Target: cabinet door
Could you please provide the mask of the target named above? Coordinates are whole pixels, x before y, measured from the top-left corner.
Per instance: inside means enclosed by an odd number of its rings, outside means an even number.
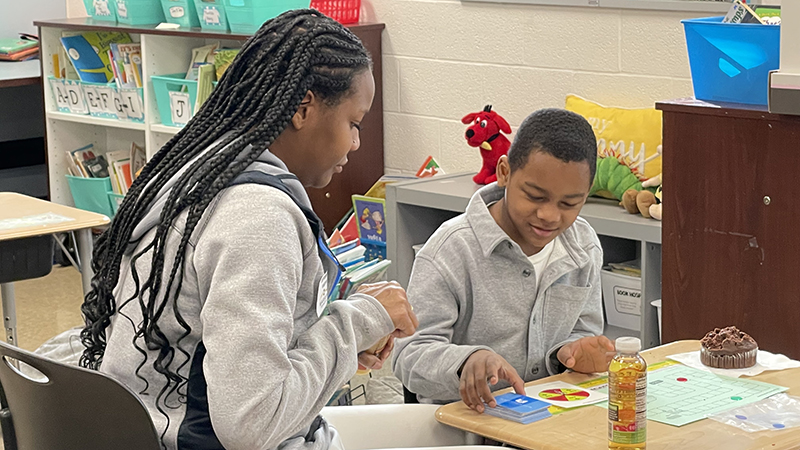
[[[790,332],[800,321],[800,253],[800,212],[796,207],[800,193],[800,187],[793,179],[793,172],[800,164],[799,120],[761,114],[729,114],[719,111],[713,114],[695,114],[684,112],[664,112],[664,205],[662,278],[663,282],[663,342],[681,339],[698,339],[713,328],[734,325],[751,334],[764,349],[800,357],[800,334]]]
[[[382,26],[370,25],[364,27],[358,26],[350,28],[362,41],[373,58],[373,74],[376,88],[374,100],[371,109],[362,122],[361,149],[348,155],[349,161],[341,174],[335,174],[330,184],[325,189],[309,189],[309,194],[314,210],[322,220],[328,233],[352,206],[351,195],[356,194],[364,194],[384,173],[383,134],[382,75],[381,48],[381,34]]]

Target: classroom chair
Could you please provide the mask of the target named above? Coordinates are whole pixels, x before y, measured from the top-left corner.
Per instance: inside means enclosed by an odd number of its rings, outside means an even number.
[[[96,450],[161,450],[159,438],[146,408],[133,392],[113,379],[99,372],[55,362],[0,341],[0,424],[2,428],[5,450],[44,450],[67,449]]]
[[[489,446],[474,445],[484,441],[478,436],[438,423],[435,418],[435,411],[442,405],[422,404],[384,404],[380,405],[348,406],[325,407],[321,413],[325,420],[339,432],[344,449],[352,450],[415,448],[419,450],[431,448],[438,450],[487,450]]]

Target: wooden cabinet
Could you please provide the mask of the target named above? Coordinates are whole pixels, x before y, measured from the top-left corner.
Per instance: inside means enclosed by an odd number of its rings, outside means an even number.
[[[800,249],[800,185],[794,172],[800,167],[800,117],[769,114],[766,109],[737,105],[713,105],[691,99],[656,104],[663,113],[663,170],[664,200],[662,286],[664,342],[685,339],[698,339],[715,327],[735,325],[755,338],[762,349],[800,359]]]

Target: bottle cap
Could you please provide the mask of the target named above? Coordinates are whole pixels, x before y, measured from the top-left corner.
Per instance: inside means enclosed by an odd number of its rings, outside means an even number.
[[[641,351],[641,342],[639,338],[633,337],[621,337],[616,339],[615,345],[617,352],[630,353],[635,353]]]

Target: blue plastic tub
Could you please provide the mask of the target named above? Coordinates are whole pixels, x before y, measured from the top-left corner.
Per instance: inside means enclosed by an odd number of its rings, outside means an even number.
[[[131,25],[149,25],[163,23],[165,19],[160,0],[116,0],[117,19],[119,23]]]
[[[193,0],[161,0],[162,8],[167,22],[177,24],[184,28],[199,27],[200,25],[195,8],[195,4]]]
[[[203,30],[210,31],[218,31],[223,32],[228,30],[228,22],[223,0],[194,0],[195,8],[200,26]]]
[[[769,73],[779,68],[780,41],[780,26],[755,24],[736,24],[722,23],[722,17],[683,20],[694,91],[696,99],[708,101],[740,103],[758,105],[768,105]]]
[[[115,0],[83,0],[87,12],[94,20],[113,22],[117,23],[116,8]]]
[[[290,10],[308,8],[310,5],[310,0],[224,0],[226,13],[231,32],[246,34],[254,34],[261,26],[264,22]]]

